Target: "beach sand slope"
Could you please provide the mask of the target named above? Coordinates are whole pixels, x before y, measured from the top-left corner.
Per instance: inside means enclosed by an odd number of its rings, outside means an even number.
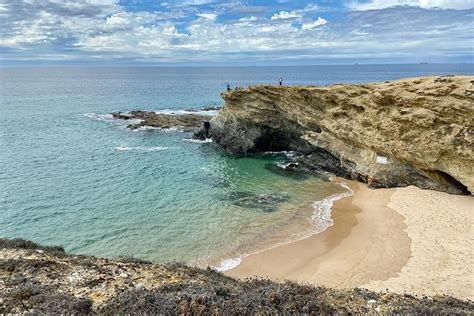
[[[371,190],[364,184],[349,181],[350,187],[356,192],[353,196],[337,201],[333,207],[333,216],[334,224],[324,232],[303,240],[284,245],[246,257],[239,266],[226,272],[228,275],[240,278],[253,277],[267,277],[278,280],[293,280],[305,283],[345,288],[358,286],[376,290],[389,290],[401,293],[422,294],[450,294],[458,297],[472,299],[472,265],[472,216],[474,201],[473,196],[458,196],[410,187],[404,188]]]
[[[460,196],[427,190],[423,190],[412,186],[409,187],[395,190],[391,197],[388,206],[404,216],[408,234],[413,241],[411,246],[412,256],[397,277],[393,277],[387,280],[375,280],[368,283],[364,287],[375,290],[383,290],[388,288],[392,291],[400,293],[448,294],[474,300],[474,276],[473,272],[474,262],[473,250],[474,240],[473,224],[474,220],[474,196]]]

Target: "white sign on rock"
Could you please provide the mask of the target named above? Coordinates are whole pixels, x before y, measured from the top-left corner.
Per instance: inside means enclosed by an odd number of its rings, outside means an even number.
[[[380,164],[388,164],[388,160],[387,157],[381,156],[377,156],[376,158],[376,162]]]

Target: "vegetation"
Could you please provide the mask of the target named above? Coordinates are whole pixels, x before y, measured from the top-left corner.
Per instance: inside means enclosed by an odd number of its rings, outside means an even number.
[[[473,302],[459,300],[448,296],[418,298],[410,295],[402,295],[390,293],[377,293],[363,289],[339,290],[297,284],[292,282],[279,283],[268,280],[255,279],[240,281],[228,277],[211,269],[202,270],[177,263],[165,265],[157,265],[128,258],[120,261],[84,256],[67,255],[62,248],[41,246],[29,241],[0,239],[0,314],[14,313],[91,314],[155,314],[248,314],[301,313],[305,314],[362,313],[377,312],[399,314],[469,314],[474,312]]]

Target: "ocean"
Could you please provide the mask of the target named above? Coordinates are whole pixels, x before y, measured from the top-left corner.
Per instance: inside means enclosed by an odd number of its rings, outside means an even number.
[[[411,65],[374,65],[279,67],[85,67],[77,66],[0,68],[0,237],[23,238],[50,245],[62,245],[68,252],[117,258],[131,256],[156,262],[180,261],[200,266],[212,265],[226,269],[247,254],[319,232],[331,225],[330,208],[332,201],[347,193],[347,189],[322,177],[303,174],[291,175],[281,174],[276,166],[291,159],[291,153],[269,153],[253,157],[238,158],[227,155],[210,142],[192,141],[192,135],[178,130],[141,129],[133,131],[126,128],[127,122],[113,120],[109,113],[137,109],[168,112],[222,105],[221,93],[228,81],[232,87],[267,83],[275,84],[281,75],[286,85],[326,85],[336,83],[375,82],[407,77],[448,74],[474,74],[473,64],[415,64]]]

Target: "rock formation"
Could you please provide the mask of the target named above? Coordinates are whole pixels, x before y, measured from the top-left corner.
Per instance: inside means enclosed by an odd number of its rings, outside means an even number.
[[[406,79],[382,83],[366,84],[339,84],[327,87],[307,86],[296,87],[256,86],[221,94],[226,103],[220,113],[212,119],[209,134],[215,142],[227,151],[234,154],[249,154],[266,151],[292,150],[302,154],[296,161],[304,168],[320,172],[325,171],[349,178],[371,183],[371,187],[388,187],[414,185],[419,187],[443,191],[455,194],[468,194],[474,192],[474,97],[471,92],[473,76],[437,78],[431,77]]]
[[[131,129],[137,129],[145,126],[161,128],[171,128],[175,127],[185,131],[195,132],[196,131],[203,126],[203,122],[210,120],[212,116],[192,113],[176,115],[172,114],[159,113],[148,111],[142,111],[138,110],[136,111],[131,111],[126,114],[121,112],[114,112],[110,114],[116,119],[129,120],[139,120],[138,123],[129,124],[127,127]]]
[[[339,290],[263,280],[238,281],[210,269],[204,270],[180,264],[159,265],[131,258],[120,260],[112,260],[80,255],[67,255],[61,247],[44,247],[29,241],[0,239],[0,314],[72,314],[77,315],[100,314],[113,315],[118,314],[211,315],[244,314],[363,314],[371,313],[394,314],[470,314],[474,309],[472,302],[460,300],[447,296],[417,298],[407,294],[377,293],[362,289]]]

